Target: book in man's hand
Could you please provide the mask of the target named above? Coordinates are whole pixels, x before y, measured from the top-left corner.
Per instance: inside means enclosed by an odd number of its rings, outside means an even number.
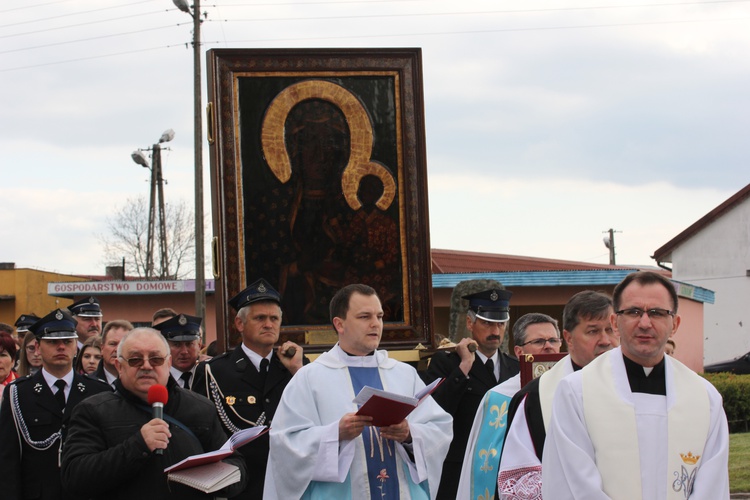
[[[190,456],[175,464],[165,469],[164,472],[169,473],[192,468],[211,463],[217,462],[229,456],[238,448],[247,444],[256,439],[269,429],[265,426],[256,426],[236,431],[218,450],[196,455]]]
[[[235,465],[218,461],[191,468],[169,473],[168,480],[186,485],[206,493],[211,493],[231,485],[240,481],[241,477],[240,469]]]
[[[368,386],[364,386],[352,402],[361,406],[356,414],[374,417],[371,426],[382,427],[393,425],[402,421],[428,396],[433,393],[444,379],[440,378],[434,381],[412,397],[389,392]]]
[[[220,449],[213,451],[188,457],[164,470],[168,475],[168,480],[175,481],[209,493],[220,489],[239,481],[241,478],[239,469],[234,465],[221,462],[221,460],[233,454],[235,450],[249,443],[265,433],[269,429],[265,426],[256,426],[238,431],[229,438]]]

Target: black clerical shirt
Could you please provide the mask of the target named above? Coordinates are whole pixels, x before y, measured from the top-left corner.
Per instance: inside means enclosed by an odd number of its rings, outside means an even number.
[[[629,359],[627,356],[623,355],[624,362],[630,386],[632,392],[637,393],[644,393],[658,395],[666,395],[665,366],[665,360],[663,359],[654,367],[650,374],[646,375],[643,366]]]

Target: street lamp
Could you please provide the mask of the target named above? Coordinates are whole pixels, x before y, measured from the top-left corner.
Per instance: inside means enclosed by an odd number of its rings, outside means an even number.
[[[200,0],[194,0],[191,13],[187,0],[173,0],[174,5],[180,10],[189,14],[193,19],[193,53],[194,75],[194,137],[195,189],[195,259],[196,263],[195,296],[195,315],[205,319],[206,298],[205,285],[204,244],[203,209],[203,180],[202,157],[202,121],[201,113],[202,109],[200,47],[200,27],[201,21]]]
[[[161,144],[170,141],[175,137],[173,129],[168,129],[161,136],[158,142],[150,148],[136,150],[130,155],[134,162],[151,171],[149,215],[147,242],[146,269],[145,271],[146,279],[152,279],[154,275],[154,259],[153,244],[156,221],[156,200],[158,191],[159,246],[160,252],[160,278],[165,278],[169,276],[169,271],[165,209],[161,156]],[[153,164],[151,167],[143,151],[151,151]]]

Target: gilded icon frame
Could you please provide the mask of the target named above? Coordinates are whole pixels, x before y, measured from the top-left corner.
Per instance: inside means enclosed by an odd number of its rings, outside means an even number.
[[[264,277],[284,295],[281,339],[297,342],[312,352],[328,349],[337,339],[328,316],[327,303],[339,287],[354,282],[365,282],[378,290],[386,313],[382,347],[404,349],[431,342],[432,297],[421,58],[420,48],[397,49],[218,49],[208,51],[208,135],[211,157],[211,182],[214,237],[213,251],[218,327],[220,348],[239,344],[233,312],[225,302],[257,278]]]

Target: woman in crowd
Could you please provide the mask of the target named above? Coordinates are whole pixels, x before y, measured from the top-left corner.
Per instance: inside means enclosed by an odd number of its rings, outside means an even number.
[[[75,367],[76,372],[86,375],[94,373],[97,369],[102,358],[101,349],[101,337],[97,336],[94,336],[89,338],[85,341],[78,354]]]
[[[19,376],[11,369],[13,368],[16,351],[16,344],[12,336],[6,333],[0,333],[0,401],[2,401],[2,394],[4,391],[6,385],[17,378]]]
[[[18,360],[18,368],[17,372],[19,376],[33,375],[41,368],[42,364],[41,356],[38,350],[38,344],[35,336],[29,332],[25,336]]]

